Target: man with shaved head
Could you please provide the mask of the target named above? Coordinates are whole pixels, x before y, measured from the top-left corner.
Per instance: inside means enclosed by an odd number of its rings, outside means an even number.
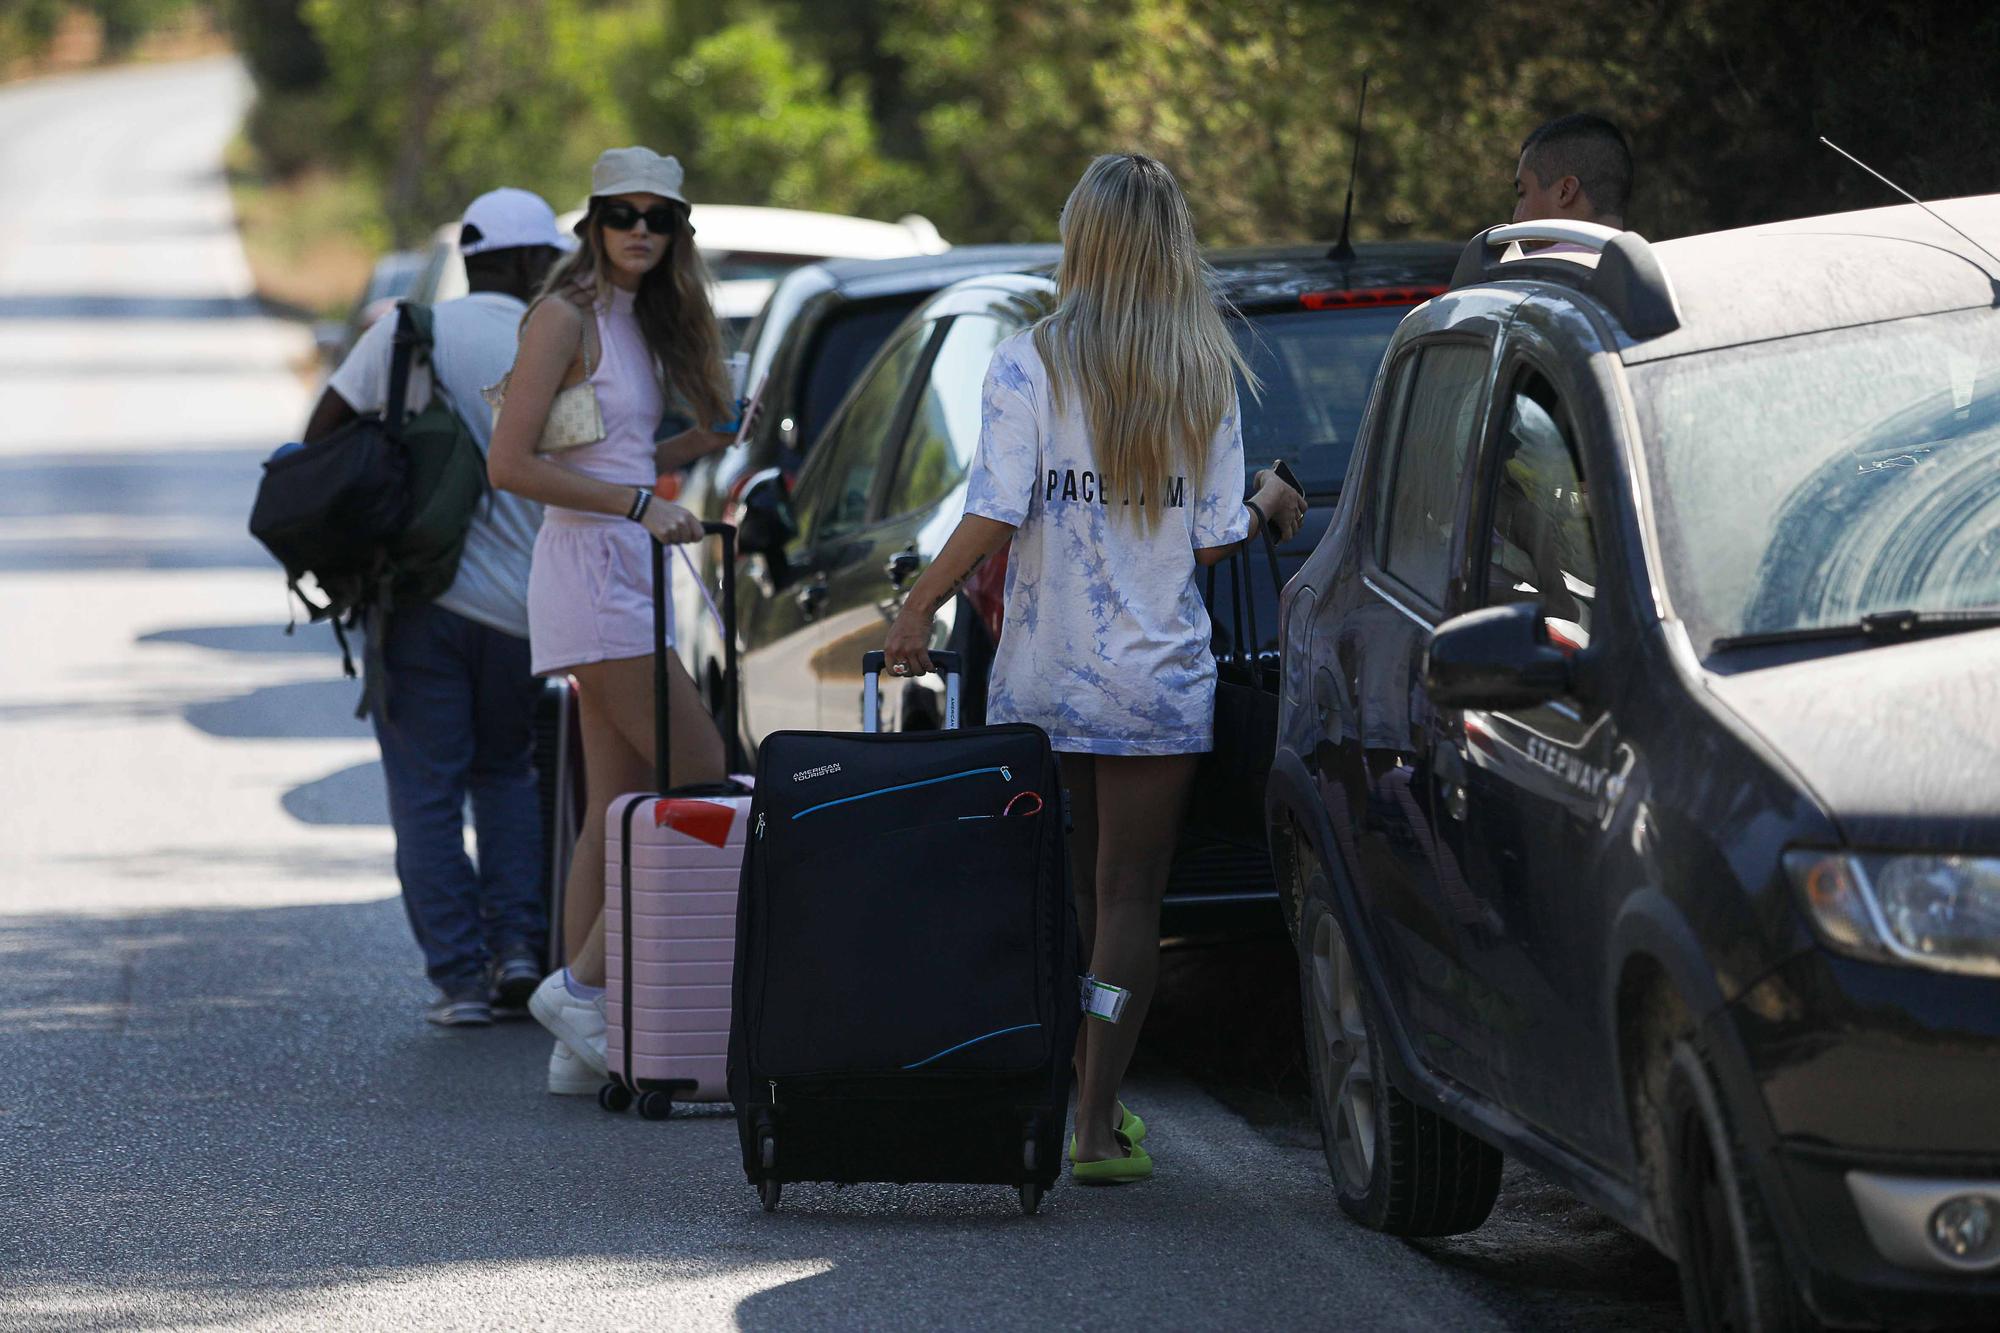
[[[1610,121],[1592,114],[1572,114],[1549,122],[1536,129],[1523,143],[1515,177],[1517,201],[1512,221],[1520,222],[1555,219],[1591,222],[1622,230],[1633,177],[1632,156],[1624,135]]]

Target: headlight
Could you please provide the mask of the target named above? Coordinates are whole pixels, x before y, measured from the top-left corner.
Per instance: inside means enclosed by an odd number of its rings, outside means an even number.
[[[1914,963],[1945,971],[2000,976],[2000,858],[1928,854],[1882,855],[1798,850],[1786,854],[1785,867],[1820,938],[1833,950],[1865,959]]]

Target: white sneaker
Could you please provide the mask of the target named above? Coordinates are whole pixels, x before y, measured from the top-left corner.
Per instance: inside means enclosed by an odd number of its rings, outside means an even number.
[[[600,1077],[608,1072],[606,1052],[606,1021],[601,997],[595,1001],[579,999],[569,992],[561,969],[543,980],[529,999],[530,1013],[575,1055],[580,1062]]]
[[[583,1095],[597,1093],[606,1080],[600,1075],[595,1073],[563,1042],[559,1040],[553,1043],[548,1065],[547,1088],[549,1093],[557,1095]]]

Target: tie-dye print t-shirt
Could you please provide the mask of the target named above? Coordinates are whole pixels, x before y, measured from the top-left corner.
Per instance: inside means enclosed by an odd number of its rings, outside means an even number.
[[[1005,589],[1004,625],[989,689],[987,720],[1031,722],[1047,731],[1057,751],[1113,755],[1162,755],[1205,752],[1212,747],[1214,682],[1210,619],[1197,585],[1195,549],[1239,542],[1248,532],[1242,433],[1234,401],[1212,443],[1204,477],[1173,476],[1162,498],[1163,519],[1150,533],[1118,516],[1119,507],[1155,498],[1108,495],[1095,466],[1079,394],[1069,393],[1058,416],[1031,333],[1023,332],[998,345],[985,379],[981,435],[968,482],[966,511],[1015,526]]]

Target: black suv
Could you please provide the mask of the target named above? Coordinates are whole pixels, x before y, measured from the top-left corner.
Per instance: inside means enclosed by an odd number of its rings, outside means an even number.
[[[962,514],[965,473],[978,439],[982,382],[994,347],[1050,310],[1056,289],[1046,275],[997,273],[956,283],[914,311],[863,375],[805,465],[781,529],[746,520],[742,606],[744,738],[751,744],[780,727],[856,728],[861,720],[861,655],[881,645],[904,588],[941,547]],[[1246,455],[1253,467],[1284,457],[1320,507],[1308,530],[1278,553],[1286,569],[1302,562],[1337,496],[1367,392],[1398,319],[1449,280],[1456,245],[1363,246],[1353,259],[1330,260],[1325,246],[1225,251],[1209,255],[1224,294],[1240,316],[1231,323],[1263,385],[1261,399],[1243,394]],[[1164,925],[1169,936],[1280,929],[1258,794],[1270,747],[1269,722],[1262,735],[1217,733],[1217,760],[1204,770],[1169,886]],[[1278,587],[1261,558],[1222,572],[1210,598],[1224,676],[1275,680]],[[966,720],[983,717],[983,683],[997,640],[1002,569],[994,568],[940,617],[940,635],[967,663]],[[886,725],[919,730],[938,724],[934,682],[904,682],[883,702]],[[745,504],[766,511],[784,483],[769,475]],[[1255,590],[1239,613],[1234,588]],[[1254,650],[1241,646],[1254,623],[1259,641]]]
[[[1272,853],[1298,949],[1316,1106],[1340,1204],[1366,1225],[1409,1236],[1476,1228],[1495,1201],[1503,1150],[1549,1174],[1680,1261],[1689,1316],[1696,1328],[1789,1329],[1827,1323],[2000,1326],[2000,686],[2000,327],[1993,259],[1912,206],[1662,242],[1585,226],[1533,223],[1486,232],[1467,248],[1448,293],[1409,315],[1390,347],[1333,526],[1285,593],[1280,736],[1266,796]],[[1969,233],[2000,236],[2000,195],[1937,205]],[[1566,253],[1498,249],[1555,240]]]

